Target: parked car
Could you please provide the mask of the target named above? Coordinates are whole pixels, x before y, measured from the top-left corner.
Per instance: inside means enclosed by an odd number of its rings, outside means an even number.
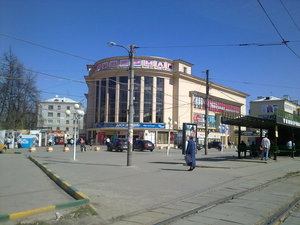
[[[122,152],[124,150],[128,150],[128,143],[126,139],[115,139],[111,141],[108,148],[108,151],[113,151],[113,150]]]
[[[134,142],[133,145],[133,150],[137,149],[138,150],[144,151],[145,150],[150,150],[151,152],[153,151],[155,147],[153,143],[151,141],[145,140],[138,140]]]
[[[199,143],[197,143],[197,150],[201,150],[203,147],[203,145]]]
[[[222,142],[220,141],[214,141],[209,143],[208,144],[208,148],[217,148],[219,150],[223,149],[222,148]]]

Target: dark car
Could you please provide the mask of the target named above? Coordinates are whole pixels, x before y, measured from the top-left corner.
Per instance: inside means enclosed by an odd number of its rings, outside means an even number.
[[[222,148],[222,142],[218,141],[214,141],[209,143],[208,144],[208,148],[217,148],[219,150],[223,149]]]
[[[124,150],[128,150],[128,143],[126,139],[115,139],[111,141],[108,147],[108,151],[113,151],[113,150],[122,152]]]
[[[197,150],[201,150],[203,147],[203,145],[199,143],[197,143]]]
[[[138,150],[144,151],[145,150],[150,150],[151,152],[153,151],[155,147],[153,143],[151,141],[145,140],[138,140],[134,142],[133,145],[133,150],[137,149]]]

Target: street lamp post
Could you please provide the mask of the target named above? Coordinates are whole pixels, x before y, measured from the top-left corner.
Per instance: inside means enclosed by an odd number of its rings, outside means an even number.
[[[74,141],[73,145],[74,143],[73,150],[73,159],[75,162],[76,158],[76,146],[77,134],[76,136],[77,130],[77,126],[79,131],[78,123],[79,125],[79,121],[81,117],[82,116],[84,115],[84,111],[82,110],[80,110],[80,106],[79,104],[75,104],[74,107],[76,111],[75,110],[74,118],[73,118],[75,122],[74,131]],[[66,115],[71,115],[71,111],[70,110],[66,110]]]
[[[129,55],[129,59],[130,63],[129,68],[130,73],[129,76],[130,83],[129,94],[129,106],[128,125],[128,138],[127,136],[128,142],[127,161],[127,166],[131,166],[132,164],[132,160],[133,140],[133,123],[134,111],[133,107],[134,91],[133,93],[134,87],[134,71],[133,67],[134,61],[134,52],[135,48],[139,48],[138,47],[134,45],[130,45],[129,48],[122,45],[119,45],[113,42],[108,42],[108,45],[111,46],[115,46],[123,48],[127,51]]]

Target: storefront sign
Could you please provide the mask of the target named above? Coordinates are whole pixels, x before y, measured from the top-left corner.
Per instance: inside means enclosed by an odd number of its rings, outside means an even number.
[[[193,123],[195,123],[199,126],[197,127],[203,127],[201,128],[205,127],[205,114],[195,113],[193,115]],[[216,117],[211,115],[208,115],[208,127],[215,128],[216,128]]]
[[[165,124],[147,123],[134,123],[133,126],[133,128],[137,128],[152,129],[166,129],[166,125]],[[128,123],[98,123],[96,126],[96,128],[128,128]]]
[[[172,71],[172,70],[173,67],[171,63],[165,61],[151,60],[147,60],[135,59],[134,62],[134,67],[139,67],[155,69],[162,70]],[[127,67],[131,64],[130,63],[129,59],[123,59],[121,60],[117,60],[109,61],[101,63],[96,66],[95,71],[100,71],[114,68],[119,67]]]
[[[240,114],[240,107],[224,103],[216,101],[210,99],[209,102],[209,109],[210,111],[223,113],[224,112]],[[194,108],[199,109],[205,109],[205,99],[199,96],[195,96],[194,94],[193,99],[194,103],[193,101]]]

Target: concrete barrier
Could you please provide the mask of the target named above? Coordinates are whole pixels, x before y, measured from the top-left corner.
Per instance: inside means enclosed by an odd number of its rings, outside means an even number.
[[[30,147],[29,150],[29,152],[35,152],[36,150],[36,148],[34,147]]]
[[[53,147],[47,147],[46,150],[48,152],[52,152],[53,151]]]

